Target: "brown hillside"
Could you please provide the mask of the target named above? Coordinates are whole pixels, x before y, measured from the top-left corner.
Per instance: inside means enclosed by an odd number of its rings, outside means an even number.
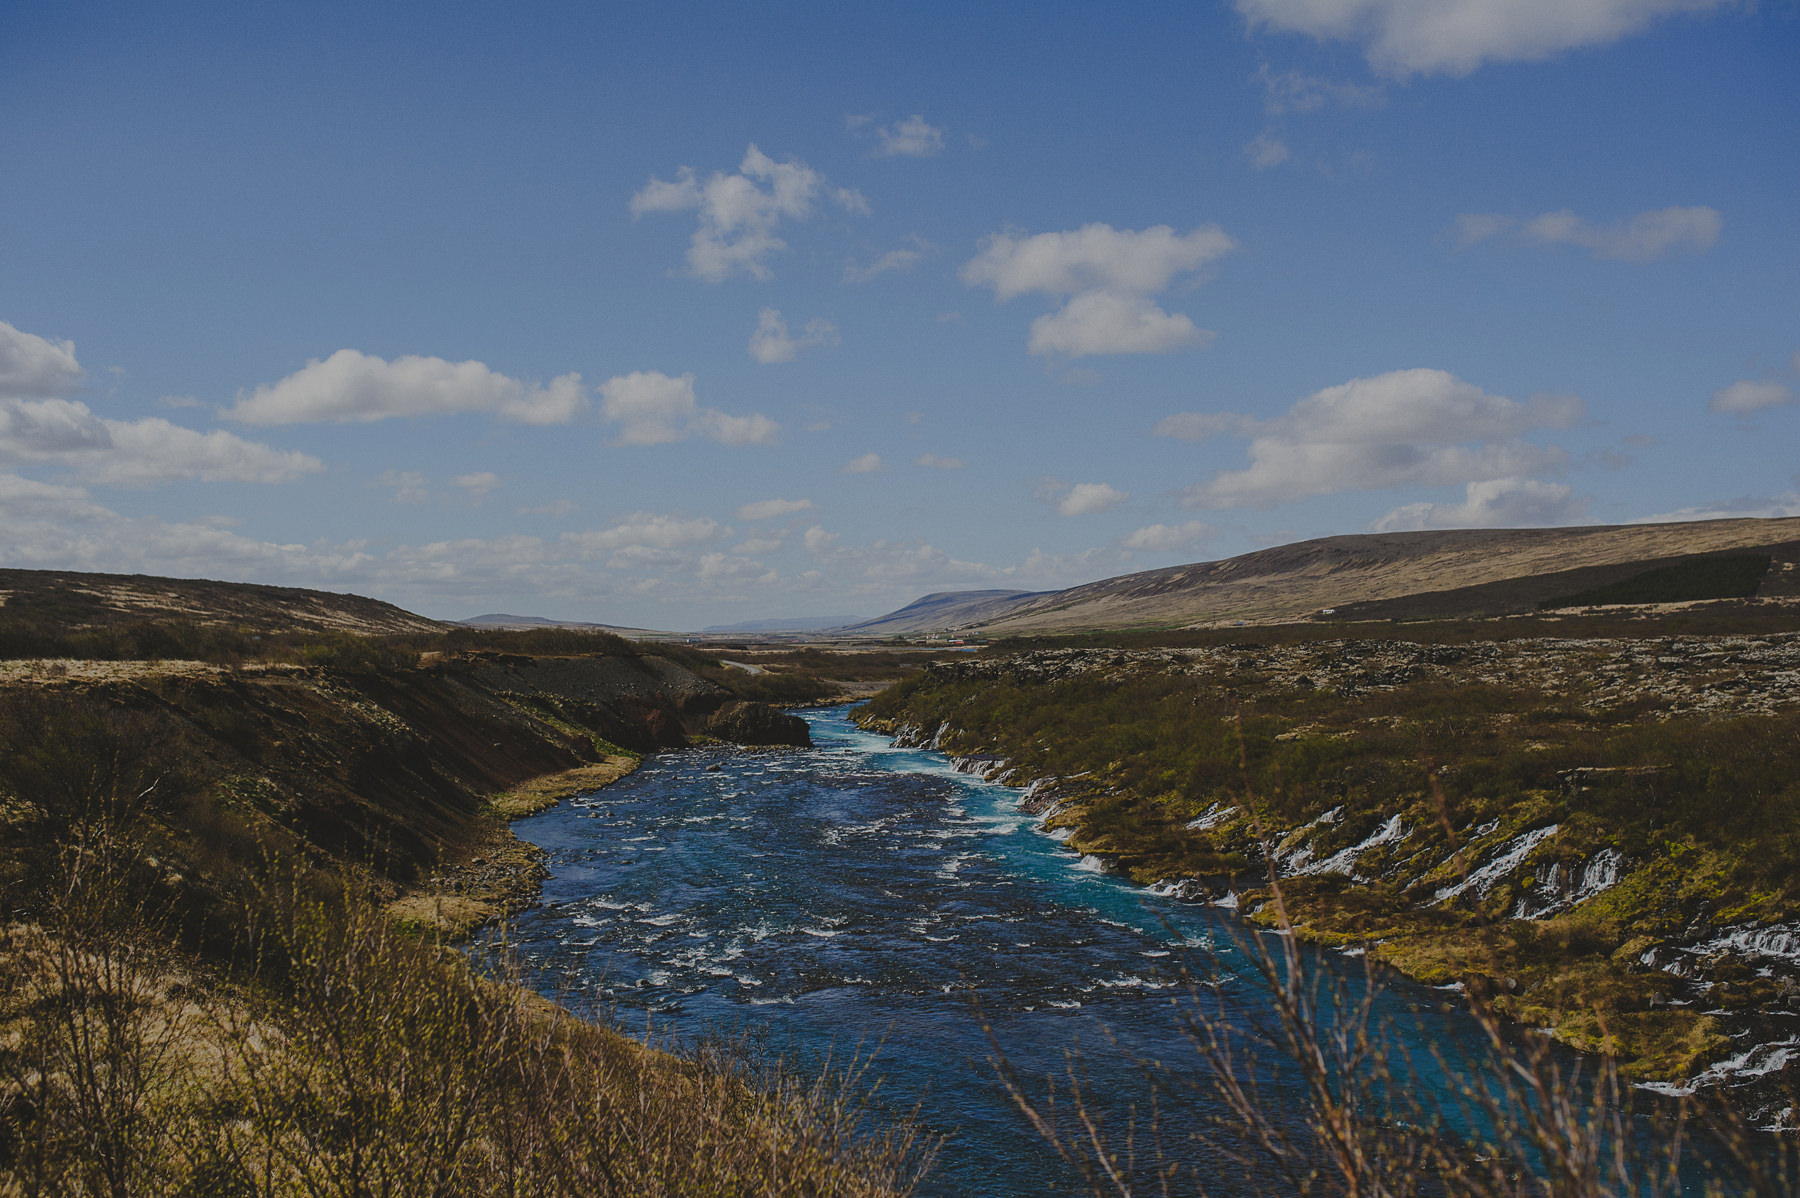
[[[257,633],[334,632],[382,634],[441,631],[446,625],[384,602],[357,595],[253,584],[144,576],[0,568],[0,619],[63,628],[94,628],[148,621],[182,621],[199,625],[222,625]]]
[[[1698,555],[1756,548],[1776,559],[1761,596],[1800,596],[1800,518],[1537,529],[1457,530],[1338,536],[1276,547],[1225,560],[1136,573],[1029,598],[999,614],[984,611],[970,619],[955,620],[956,609],[939,604],[937,628],[961,625],[989,635],[1141,627],[1195,627],[1237,622],[1282,622],[1316,617],[1325,609],[1372,618],[1452,617],[1505,614],[1529,610],[1541,601]]]

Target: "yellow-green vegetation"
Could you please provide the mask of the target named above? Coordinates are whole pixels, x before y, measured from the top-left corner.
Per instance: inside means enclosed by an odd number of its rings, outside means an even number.
[[[116,672],[77,668],[0,684],[0,1195],[442,1195],[905,1194],[927,1157],[902,1125],[864,1122],[854,1070],[794,1075],[727,1044],[654,1052],[611,1029],[602,1011],[580,1019],[520,988],[503,958],[476,964],[448,942],[528,894],[542,865],[503,819],[627,773],[639,758],[618,745],[673,746],[731,696],[665,658],[476,655],[412,664]]]
[[[901,1128],[878,1132],[865,1125],[854,1069],[800,1079],[733,1045],[701,1045],[682,1056],[660,1051],[536,998],[493,961],[485,971],[435,941],[400,934],[369,898],[306,875],[273,876],[244,902],[257,927],[254,959],[227,970],[172,952],[157,917],[102,855],[74,850],[62,858],[60,895],[38,923],[0,928],[0,1193],[11,1195],[442,1195],[905,1194],[930,1155]]]
[[[1790,961],[1746,966],[1743,953],[1682,956],[1723,928],[1756,929],[1800,911],[1800,640],[1774,637],[1676,642],[1558,641],[1448,645],[1397,641],[1218,646],[1181,651],[1055,650],[935,666],[857,709],[860,722],[965,756],[993,756],[1014,785],[1037,781],[1032,800],[1076,851],[1103,855],[1139,881],[1195,878],[1254,913],[1269,900],[1267,862],[1282,876],[1286,911],[1301,934],[1329,944],[1375,943],[1380,958],[1434,985],[1474,975],[1493,980],[1496,1009],[1584,1048],[1606,1048],[1632,1079],[1685,1078],[1727,1047],[1709,1008],[1747,1009],[1800,994]],[[1680,986],[1697,984],[1693,1006],[1668,1005]]]
[[[486,802],[487,810],[502,820],[514,820],[543,810],[568,797],[608,785],[636,769],[641,762],[641,756],[626,753],[610,745],[609,755],[601,762],[530,779],[506,791],[490,796]]]

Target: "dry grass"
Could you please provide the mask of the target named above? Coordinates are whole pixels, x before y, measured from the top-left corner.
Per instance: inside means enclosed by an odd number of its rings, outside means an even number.
[[[207,1195],[903,1195],[930,1161],[931,1149],[903,1127],[873,1128],[865,1122],[856,1065],[802,1079],[725,1045],[705,1045],[684,1057],[661,1052],[546,1003],[518,985],[502,959],[475,969],[462,954],[397,930],[379,907],[354,894],[319,899],[297,884],[272,887],[255,901],[262,934],[256,984],[225,985],[162,948],[151,917],[94,895],[108,879],[90,873],[45,926],[14,926],[0,944],[6,987],[0,997],[0,1194]]]

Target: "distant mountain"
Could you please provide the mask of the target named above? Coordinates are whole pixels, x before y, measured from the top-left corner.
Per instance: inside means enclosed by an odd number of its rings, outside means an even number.
[[[46,570],[0,569],[0,620],[49,627],[78,628],[106,627],[143,621],[177,621],[210,626],[224,625],[255,633],[342,631],[375,634],[443,631],[448,625],[365,596],[297,588],[207,580]]]
[[[1009,612],[1057,593],[1001,590],[945,592],[929,594],[892,613],[836,630],[844,634],[876,636],[942,631],[1001,618]]]
[[[700,631],[707,634],[801,632],[833,630],[856,624],[865,617],[855,615],[838,615],[787,619],[768,619],[747,621],[723,626],[710,626]]]
[[[660,631],[588,622],[558,620],[534,616],[523,616],[501,613],[488,613],[453,622],[462,626],[492,630],[527,630],[543,628],[601,631],[623,636],[669,636],[674,634]]]
[[[844,632],[885,635],[961,630],[988,635],[1136,628],[1178,628],[1315,619],[1402,619],[1489,616],[1531,611],[1544,602],[1625,581],[1644,571],[1674,566],[1699,556],[1756,549],[1773,559],[1758,596],[1800,600],[1800,517],[1541,529],[1463,530],[1347,535],[1280,546],[1224,560],[1140,572],[1049,593],[980,591],[936,593]]]

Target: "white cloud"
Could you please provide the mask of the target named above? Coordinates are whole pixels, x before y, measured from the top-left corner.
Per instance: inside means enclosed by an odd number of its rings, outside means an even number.
[[[762,415],[735,416],[697,405],[691,372],[675,378],[652,370],[614,377],[600,386],[602,418],[619,426],[617,445],[655,445],[680,441],[698,435],[726,445],[766,444],[774,441],[780,426]]]
[[[842,546],[840,535],[815,525],[805,532],[803,542],[805,550],[852,593],[874,592],[896,585],[920,585],[921,580],[949,584],[994,580],[1000,573],[980,563],[957,560],[924,541],[898,542],[879,540],[860,546]]]
[[[1035,355],[1059,355],[1073,358],[1090,355],[1134,353],[1166,353],[1207,345],[1217,336],[1211,331],[1197,328],[1186,314],[1166,312],[1143,295],[1106,291],[1090,291],[1072,296],[1060,310],[1037,317],[1029,329],[1028,352]]]
[[[82,402],[52,396],[73,387],[84,375],[71,342],[54,343],[0,322],[0,462],[44,464],[67,470],[84,481],[126,487],[143,487],[176,480],[223,482],[284,483],[324,468],[318,458],[243,439],[222,429],[202,433],[155,416],[129,422],[98,417]]]
[[[1103,512],[1121,504],[1129,498],[1129,493],[1103,483],[1080,483],[1067,488],[1055,502],[1055,510],[1061,515],[1067,517]]]
[[[751,537],[731,549],[731,553],[752,556],[765,555],[779,551],[785,545],[785,535],[777,535],[770,537]]]
[[[475,500],[487,495],[500,486],[502,480],[496,473],[485,471],[457,475],[451,479],[453,484],[465,490]]]
[[[1486,62],[1541,60],[1571,49],[1609,44],[1641,31],[1659,19],[1676,14],[1708,12],[1725,6],[1731,0],[1236,0],[1236,7],[1252,28],[1262,27],[1324,39],[1360,42],[1372,67],[1397,78],[1417,73],[1465,75]]]
[[[1651,210],[1609,225],[1593,225],[1567,209],[1545,213],[1524,222],[1501,214],[1466,213],[1457,218],[1457,244],[1466,246],[1509,233],[1523,244],[1569,244],[1590,250],[1597,258],[1644,263],[1661,257],[1673,249],[1686,248],[1697,252],[1710,249],[1722,231],[1722,215],[1710,207],[1696,206]]]
[[[1259,171],[1269,169],[1286,161],[1292,156],[1288,146],[1271,132],[1265,130],[1244,147],[1244,154],[1253,168]]]
[[[767,365],[793,361],[803,349],[819,346],[834,346],[840,344],[841,338],[835,326],[826,320],[816,318],[808,322],[800,338],[791,336],[779,310],[771,307],[764,307],[759,314],[759,323],[748,344],[749,354],[760,364]]]
[[[1394,509],[1373,523],[1371,532],[1411,531],[1438,528],[1508,528],[1541,527],[1580,522],[1586,514],[1588,499],[1574,496],[1571,486],[1517,477],[1510,477],[1466,483],[1463,503],[1415,503]]]
[[[729,528],[707,517],[688,517],[639,511],[604,529],[565,533],[561,540],[588,555],[637,550],[666,551],[711,543],[729,534]]]
[[[796,499],[772,498],[766,500],[750,502],[739,507],[735,514],[737,519],[748,522],[760,522],[776,519],[804,511],[816,510],[817,505],[811,499]]]
[[[1296,70],[1274,71],[1265,63],[1259,69],[1257,78],[1264,86],[1266,112],[1272,116],[1316,111],[1327,106],[1351,107],[1374,107],[1383,101],[1383,93],[1381,87],[1344,83],[1306,75]]]
[[[1663,523],[1745,518],[1779,518],[1800,517],[1800,491],[1792,491],[1776,496],[1748,496],[1647,516],[1630,521],[1630,523]]]
[[[1248,468],[1224,472],[1183,492],[1185,501],[1198,507],[1272,506],[1308,496],[1407,485],[1455,485],[1533,475],[1562,468],[1569,456],[1560,448],[1535,445],[1520,439],[1529,431],[1570,426],[1582,415],[1582,401],[1572,396],[1534,396],[1523,403],[1487,393],[1441,370],[1415,369],[1392,372],[1323,389],[1269,421],[1227,413],[1185,413],[1158,423],[1159,433],[1193,439],[1202,434],[1230,431],[1250,438]]]
[[[134,488],[183,479],[213,482],[283,483],[325,468],[318,459],[304,453],[285,451],[220,430],[201,433],[154,416],[131,422],[98,418],[82,402],[63,399],[0,399],[0,461],[42,463],[67,469],[86,481]]]
[[[1231,239],[1215,226],[1202,226],[1182,235],[1165,225],[1134,232],[1095,222],[1076,230],[1026,236],[1000,232],[984,239],[980,253],[960,269],[965,284],[990,286],[1002,302],[1033,291],[1064,301],[1061,308],[1034,321],[1028,346],[1029,353],[1075,356],[1112,353],[1162,353],[1206,344],[1211,335],[1195,327],[1186,315],[1166,313],[1148,298],[1168,288],[1176,276],[1194,272],[1235,247]]]
[[[944,147],[944,130],[931,125],[918,113],[877,131],[881,144],[878,153],[882,156],[930,157],[940,153]]]
[[[1213,526],[1197,520],[1173,526],[1159,523],[1140,528],[1125,537],[1121,543],[1125,549],[1166,553],[1186,549],[1214,535],[1217,531]]]
[[[962,458],[944,456],[928,453],[915,459],[915,465],[927,468],[941,470],[955,470],[964,468],[967,464]]]
[[[1174,414],[1160,420],[1153,426],[1152,435],[1200,443],[1214,436],[1253,426],[1254,422],[1234,413],[1212,413],[1184,412]]]
[[[847,262],[844,275],[844,282],[868,282],[886,273],[898,270],[910,270],[912,266],[934,247],[924,239],[916,235],[909,235],[905,240],[911,243],[911,248],[903,247],[888,251],[866,268],[859,268],[854,260]]]
[[[1458,247],[1466,247],[1514,230],[1520,222],[1515,218],[1501,214],[1471,213],[1459,215],[1456,220],[1457,241]]]
[[[450,362],[442,358],[408,355],[389,361],[351,349],[342,349],[323,360],[312,359],[304,368],[274,384],[263,384],[248,394],[240,392],[235,405],[224,414],[230,419],[254,425],[280,425],[321,421],[370,422],[396,417],[423,417],[469,412],[489,412],[509,420],[536,425],[567,423],[587,404],[578,373],[568,373],[553,379],[547,387],[533,386],[494,371],[479,361]]]
[[[1712,412],[1746,415],[1765,409],[1794,403],[1797,399],[1791,388],[1774,380],[1755,381],[1743,379],[1717,391],[1710,398],[1708,406]]]
[[[424,475],[416,471],[398,471],[390,469],[384,472],[368,485],[393,489],[392,502],[399,504],[415,504],[425,502],[429,497]]]
[[[840,472],[848,474],[878,472],[886,469],[879,454],[871,452],[859,456],[849,461],[842,467]]]
[[[741,272],[761,280],[773,277],[766,259],[789,248],[776,232],[783,220],[804,221],[811,216],[815,201],[822,191],[850,212],[867,213],[867,200],[854,190],[827,187],[825,177],[796,158],[777,163],[751,143],[735,175],[716,172],[702,182],[691,167],[681,167],[673,183],[653,178],[629,202],[633,218],[649,213],[697,210],[699,215],[686,257],[690,274],[710,282],[719,282]]]
[[[55,342],[18,329],[0,320],[0,398],[42,398],[66,394],[79,384],[85,373],[76,358],[74,343],[70,341]]]

